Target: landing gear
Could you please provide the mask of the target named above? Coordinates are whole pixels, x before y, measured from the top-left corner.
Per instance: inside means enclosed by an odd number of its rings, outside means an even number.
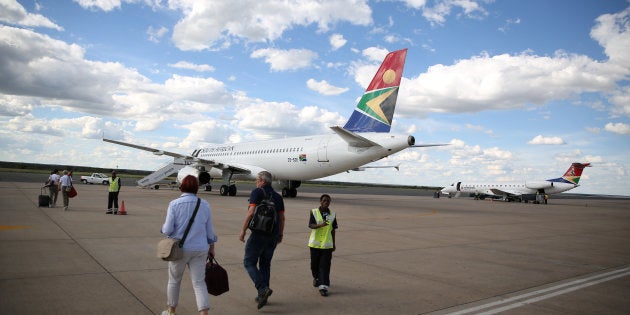
[[[236,186],[233,184],[231,185],[222,185],[220,188],[220,195],[225,196],[229,195],[230,196],[236,196],[237,190]]]
[[[295,198],[297,195],[297,189],[295,188],[283,188],[282,191],[282,196],[285,197]]]

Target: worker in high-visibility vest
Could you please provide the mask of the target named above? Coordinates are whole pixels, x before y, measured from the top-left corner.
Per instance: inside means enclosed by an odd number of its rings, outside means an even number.
[[[109,184],[108,205],[108,209],[105,214],[118,214],[118,197],[121,186],[120,177],[117,177],[115,171],[112,171],[112,175],[109,179]]]
[[[332,256],[332,252],[336,250],[335,241],[335,231],[338,227],[335,213],[329,209],[331,198],[328,194],[323,194],[320,198],[320,207],[311,210],[310,214],[309,225],[311,229],[308,245],[310,248],[311,266],[311,270],[313,278],[313,286],[319,288],[319,293],[323,296],[328,296],[328,292],[330,284],[330,272]]]

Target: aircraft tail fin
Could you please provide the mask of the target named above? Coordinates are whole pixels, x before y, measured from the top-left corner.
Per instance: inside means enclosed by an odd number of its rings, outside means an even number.
[[[407,49],[404,49],[392,52],[387,55],[370,83],[351,116],[343,128],[349,131],[356,132],[384,132],[386,133],[390,131],[403,70],[406,57]]]
[[[583,171],[585,167],[590,167],[590,163],[580,163],[576,162],[571,164],[571,165],[561,178],[558,178],[550,181],[565,181],[571,183],[578,186]]]

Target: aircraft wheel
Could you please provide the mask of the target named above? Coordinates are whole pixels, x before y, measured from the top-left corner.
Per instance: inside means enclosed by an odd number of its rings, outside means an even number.
[[[230,185],[229,188],[229,196],[236,196],[237,191],[237,187],[234,185]]]
[[[289,191],[289,195],[291,198],[295,198],[297,195],[297,189],[293,188],[292,187]]]
[[[212,189],[211,184],[210,186],[209,184],[205,186],[205,191],[210,191],[208,192],[212,191]]]
[[[227,196],[229,191],[229,187],[226,185],[222,185],[220,188],[220,195],[225,196]]]
[[[283,188],[282,191],[282,197],[288,197],[289,195],[288,190],[287,188]]]

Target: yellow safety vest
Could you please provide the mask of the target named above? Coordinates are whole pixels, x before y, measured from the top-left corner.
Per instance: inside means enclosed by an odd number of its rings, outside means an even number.
[[[115,181],[111,176],[109,179],[109,192],[116,192],[120,190],[120,184],[119,186],[120,177],[116,177]]]
[[[333,227],[333,223],[335,219],[335,213],[331,211],[328,216],[328,220],[329,224],[323,227],[315,229],[311,229],[308,246],[312,248],[325,249],[331,249],[334,247],[334,243],[332,235]],[[322,224],[324,220],[318,208],[316,208],[311,210],[317,224]]]

